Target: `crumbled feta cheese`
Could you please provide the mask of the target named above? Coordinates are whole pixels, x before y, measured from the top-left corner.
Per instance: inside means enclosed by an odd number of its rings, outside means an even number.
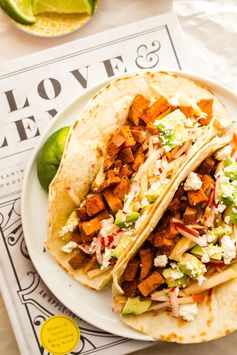
[[[230,264],[231,260],[236,257],[236,249],[234,241],[227,235],[225,235],[221,240],[221,246],[223,250],[223,255],[224,263],[226,264]]]
[[[203,284],[202,283],[207,279],[205,276],[199,276],[201,277],[197,278],[198,284],[199,286]]]
[[[62,251],[69,254],[75,249],[77,248],[78,244],[75,242],[71,241],[69,242],[65,245],[62,247],[61,248]]]
[[[170,276],[172,280],[176,280],[181,279],[184,275],[184,274],[181,270],[177,269],[173,269],[170,273]]]
[[[158,255],[154,260],[154,266],[157,267],[165,267],[167,265],[168,261],[168,257],[165,255]]]
[[[196,173],[192,172],[191,172],[187,178],[183,186],[185,191],[194,190],[198,190],[200,189],[202,185],[202,181],[201,180]]]
[[[215,210],[219,213],[223,213],[226,208],[226,205],[221,203],[219,203],[217,209]],[[224,198],[224,195],[223,196]]]
[[[142,199],[141,202],[141,207],[147,207],[145,206],[149,205],[149,202],[147,198],[146,197]]]
[[[231,154],[232,150],[232,149],[231,145],[228,145],[218,150],[215,155],[215,158],[220,161],[224,160],[225,158]]]
[[[189,321],[193,321],[197,315],[198,313],[198,307],[197,303],[193,303],[191,304],[181,304],[179,308],[179,314],[184,320]]]
[[[204,263],[208,263],[210,260],[210,258],[208,254],[207,253],[203,253],[202,258],[201,256],[201,261]]]
[[[67,233],[72,232],[73,232],[75,228],[75,224],[71,223],[73,224],[70,224],[63,226],[60,232],[59,231],[59,236],[62,237],[66,235]]]
[[[214,233],[208,233],[206,234],[205,235],[206,239],[207,237],[207,241],[208,243],[212,243],[215,238],[215,237]]]
[[[103,269],[109,266],[109,261],[111,257],[112,249],[110,248],[105,248],[103,256],[102,266],[101,268]]]

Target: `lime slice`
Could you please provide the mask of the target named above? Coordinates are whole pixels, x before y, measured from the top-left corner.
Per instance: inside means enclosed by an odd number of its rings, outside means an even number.
[[[34,14],[47,13],[53,12],[60,13],[87,13],[90,15],[93,13],[95,5],[95,1],[93,0],[57,0],[58,1],[52,0],[34,0],[33,2],[33,6]]]
[[[37,158],[37,175],[40,183],[44,190],[48,192],[49,185],[56,173],[60,164],[64,149],[66,141],[70,127],[66,126],[66,127],[60,129],[51,135],[46,141],[40,151]]]
[[[32,8],[32,1],[30,0],[1,0],[0,3],[1,7],[11,18],[17,22],[22,23],[20,24],[30,25],[34,24],[36,22],[36,18],[34,16]]]

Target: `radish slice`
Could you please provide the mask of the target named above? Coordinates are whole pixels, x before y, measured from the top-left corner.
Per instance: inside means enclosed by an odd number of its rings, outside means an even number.
[[[148,311],[156,311],[166,308],[170,307],[170,302],[163,302],[159,304],[153,304],[149,307]]]
[[[80,200],[75,193],[71,186],[67,186],[66,189],[68,193],[69,196],[75,204],[77,206],[81,205],[80,204]]]
[[[179,317],[179,307],[178,298],[179,288],[177,287],[175,288],[171,288],[170,291],[170,301],[172,309],[172,313],[173,317]]]
[[[147,171],[147,170],[150,165],[151,164],[161,157],[162,153],[163,153],[163,149],[161,148],[153,152],[145,162],[145,163],[140,166],[138,171],[134,178],[134,181],[139,181],[140,178],[143,173]]]
[[[233,226],[234,230],[234,235],[236,242],[236,251],[237,249],[237,226],[235,225]]]
[[[199,230],[205,230],[209,229],[205,226],[200,225],[196,224],[192,225],[187,225],[187,227],[192,229]]]
[[[197,244],[201,246],[207,246],[207,244],[206,240],[202,239],[199,235],[199,233],[195,230],[187,227],[183,225],[179,226],[181,225],[176,224],[176,227],[177,231],[185,237]]]
[[[207,205],[209,207],[211,207],[212,204],[215,196],[215,189],[216,188],[212,189],[209,199]],[[215,203],[216,205],[216,202]]]
[[[191,144],[191,143],[190,139],[189,141],[185,142],[178,151],[176,151],[172,156],[172,154],[171,152],[172,159],[177,159],[179,157],[188,150]]]

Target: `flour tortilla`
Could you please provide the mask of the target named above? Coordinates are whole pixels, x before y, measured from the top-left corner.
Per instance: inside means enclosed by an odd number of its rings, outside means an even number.
[[[171,312],[161,311],[155,314],[150,311],[139,316],[121,316],[123,321],[131,327],[154,338],[171,342],[186,343],[197,343],[204,342],[221,337],[237,329],[237,279],[233,279],[212,289],[211,296],[206,296],[204,301],[198,304],[198,315],[194,321],[188,322],[172,317]],[[147,229],[145,229],[128,253],[116,266],[113,272],[114,283],[113,292],[116,295],[122,293],[120,285],[123,273],[125,270],[128,262],[137,252],[156,225],[162,216],[169,203],[171,202],[175,192],[182,181],[193,171],[209,156],[219,149],[232,141],[233,130],[229,129],[221,138],[214,138],[197,153],[177,178],[175,183],[167,195],[166,199],[152,216],[152,220]],[[230,266],[235,272],[237,277],[237,264]]]
[[[111,270],[95,278],[91,279],[80,270],[73,270],[68,263],[70,256],[60,250],[64,243],[59,236],[59,232],[76,206],[65,188],[70,185],[80,202],[86,197],[97,174],[109,140],[114,133],[126,122],[130,105],[137,93],[155,99],[162,95],[167,97],[172,96],[179,91],[186,93],[189,97],[197,100],[213,98],[213,111],[217,121],[229,126],[230,120],[224,106],[214,94],[202,85],[182,76],[165,72],[146,72],[116,79],[107,85],[94,96],[80,114],[70,131],[60,166],[56,175],[49,187],[49,228],[46,246],[51,255],[62,268],[78,281],[87,286],[98,290],[102,289],[111,279]],[[204,132],[191,149],[183,165],[182,169],[201,147],[218,134],[213,125],[209,124]],[[172,180],[158,200],[154,204],[152,210],[156,209],[165,196],[174,180]],[[149,213],[135,239],[139,237],[140,233],[146,228],[151,217]],[[123,253],[126,254],[133,244],[134,239]]]

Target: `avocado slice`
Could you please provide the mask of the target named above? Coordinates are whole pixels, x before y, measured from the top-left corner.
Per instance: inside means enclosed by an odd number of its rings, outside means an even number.
[[[168,268],[164,270],[163,269],[162,275],[163,275],[168,286],[168,287],[172,287],[183,286],[187,284],[189,280],[189,277],[182,272],[179,268]],[[177,277],[179,276],[180,273],[180,278],[176,278]],[[174,277],[175,276],[175,279]]]
[[[222,258],[222,248],[218,246],[216,246],[211,243],[208,245],[209,246],[205,248],[206,250],[207,255],[212,259],[217,260],[221,260]],[[201,246],[197,245],[191,249],[191,253],[197,255],[202,256],[204,253],[203,249]]]
[[[79,222],[79,218],[75,209],[70,215],[67,220],[65,224],[62,228],[59,234],[63,241],[67,242],[71,239],[73,232],[77,227]]]
[[[111,256],[114,257],[119,258],[130,242],[132,238],[132,234],[130,233],[125,232],[122,236],[118,244],[114,250],[112,250]]]
[[[141,300],[139,296],[138,297],[132,298],[129,297],[121,313],[123,315],[139,315],[147,311],[149,308],[152,302],[151,300]]]
[[[122,211],[121,210],[117,212],[115,219],[115,225],[119,226],[121,229],[133,227],[135,223],[138,218],[140,217],[140,213],[138,212],[132,212],[131,214],[127,215],[126,216],[125,220],[124,218],[125,216]]]
[[[237,224],[237,210],[236,206],[232,205],[229,205],[226,209],[224,213],[224,218],[229,217],[229,222],[235,224]],[[229,233],[224,233],[227,234],[231,234]]]
[[[156,201],[157,199],[161,194],[164,190],[166,185],[167,185],[168,181],[164,181],[162,184],[157,187],[156,188],[157,184],[153,184],[149,189],[147,192],[147,198],[150,203],[152,203]]]
[[[197,258],[193,255],[188,253],[185,253],[182,257],[181,261],[178,264],[182,272],[186,274],[192,278],[198,278],[203,275],[206,271],[206,268],[204,264]]]
[[[233,202],[237,196],[237,192],[234,186],[228,181],[225,180],[220,182],[220,189],[219,198],[221,203],[225,205],[229,205],[233,203]]]

